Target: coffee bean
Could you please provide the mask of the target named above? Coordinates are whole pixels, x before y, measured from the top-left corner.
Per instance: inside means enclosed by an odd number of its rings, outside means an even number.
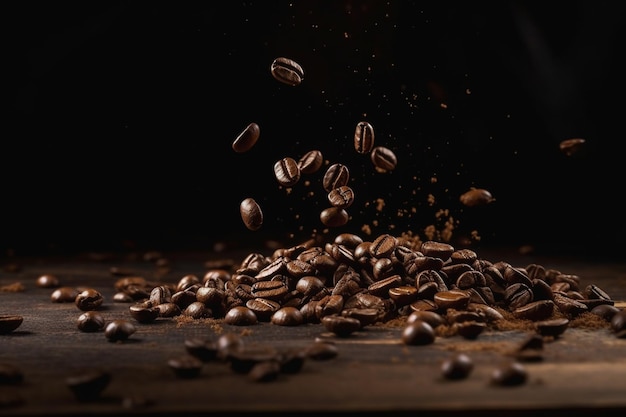
[[[203,362],[197,358],[193,356],[189,355],[183,355],[183,356],[172,358],[167,361],[167,365],[174,373],[176,377],[184,379],[190,379],[195,378],[199,376],[203,368]]]
[[[57,303],[64,303],[75,302],[79,292],[76,288],[64,286],[56,289],[51,293],[51,301]]]
[[[462,310],[466,309],[469,303],[470,299],[470,295],[466,291],[458,290],[442,291],[438,292],[434,295],[433,300],[438,307],[440,309],[444,311],[450,308],[458,310]]]
[[[274,165],[274,174],[276,179],[280,185],[287,187],[291,187],[296,184],[299,180],[301,175],[300,169],[298,164],[293,158],[289,157],[285,157],[278,161]]]
[[[325,328],[339,337],[347,337],[357,331],[361,329],[361,323],[358,319],[344,316],[336,314],[332,314],[321,317],[321,321]]]
[[[271,318],[271,323],[276,325],[283,326],[298,326],[304,323],[304,317],[302,313],[298,308],[291,306],[283,306],[283,307],[274,312]]]
[[[334,207],[343,208],[349,208],[353,204],[354,200],[354,191],[349,186],[345,185],[338,188],[331,190],[327,195],[328,200],[330,204]]]
[[[433,329],[440,325],[446,324],[446,320],[440,314],[433,311],[427,311],[424,310],[420,311],[412,311],[407,318],[407,325],[415,321],[420,320],[428,323]]]
[[[105,325],[105,320],[102,314],[96,311],[92,310],[93,311],[87,311],[83,313],[78,317],[77,322],[77,326],[80,331],[87,332],[97,332],[103,330]]]
[[[248,374],[256,364],[269,361],[278,361],[280,358],[279,352],[274,347],[266,345],[251,345],[230,352],[226,360],[229,362],[231,370],[239,374]]]
[[[237,326],[244,326],[255,325],[258,323],[258,319],[255,313],[250,309],[244,306],[235,306],[229,310],[226,314],[223,321],[227,324]]]
[[[432,344],[435,340],[435,333],[433,327],[425,321],[421,320],[415,320],[406,325],[403,330],[401,336],[402,342],[407,345],[425,345]]]
[[[229,356],[231,352],[236,351],[245,347],[244,339],[237,333],[228,332],[219,336],[216,342],[217,352],[217,357],[221,360],[226,360]]]
[[[488,326],[483,322],[473,321],[465,321],[460,323],[455,323],[454,327],[459,335],[466,339],[473,340],[477,338]]]
[[[263,213],[259,205],[255,199],[249,197],[244,199],[240,204],[240,214],[244,224],[249,230],[255,231],[260,229],[263,224]]]
[[[320,220],[325,226],[330,227],[339,227],[345,225],[349,219],[349,215],[345,209],[337,207],[330,207],[323,210],[320,214]]]
[[[278,378],[281,371],[280,363],[276,360],[269,360],[267,361],[259,362],[252,367],[248,373],[248,377],[251,381],[258,382],[265,382],[272,381]]]
[[[235,139],[232,144],[232,148],[235,152],[240,153],[247,152],[255,145],[259,138],[260,134],[260,129],[258,124],[254,123],[250,123]]]
[[[136,332],[136,327],[129,321],[122,319],[115,319],[107,324],[105,328],[105,337],[111,342],[125,341],[132,335]]]
[[[303,155],[298,161],[298,165],[302,174],[312,174],[318,171],[321,167],[323,163],[323,154],[318,150],[311,150]]]
[[[377,170],[384,172],[392,171],[396,168],[397,164],[397,158],[394,152],[390,149],[386,147],[382,146],[378,146],[373,148],[370,154],[371,161]]]
[[[277,57],[272,63],[270,69],[271,73],[276,80],[291,86],[297,86],[304,80],[304,72],[301,66],[296,62],[291,59],[283,57]]]
[[[537,321],[542,320],[546,320],[554,314],[555,306],[554,302],[550,300],[539,300],[530,302],[522,306],[515,308],[512,312],[515,317],[521,319]]]
[[[91,401],[98,399],[103,391],[109,384],[112,378],[110,373],[106,371],[93,369],[95,370],[77,371],[76,373],[66,377],[65,381],[67,386],[72,392],[77,400],[82,402]]]
[[[380,258],[389,257],[395,249],[397,245],[397,239],[393,236],[389,234],[380,234],[377,238],[373,240],[369,247],[369,251],[372,256],[376,258]]]
[[[147,305],[143,303],[138,303],[129,307],[129,312],[131,317],[140,323],[150,323],[156,320],[160,315],[160,311],[158,307],[154,306],[154,307],[149,304]]]
[[[17,315],[0,315],[0,334],[7,334],[12,332],[16,329],[22,324],[23,320],[23,316]]]
[[[78,294],[75,299],[75,303],[78,308],[83,311],[95,310],[99,308],[102,304],[104,300],[103,295],[98,291],[92,288],[88,288]]]
[[[305,352],[308,358],[319,361],[328,360],[333,359],[337,357],[339,353],[338,347],[334,343],[325,341],[316,341],[306,348]]]
[[[617,334],[621,334],[626,328],[626,310],[619,310],[621,311],[614,313],[610,321],[610,325],[613,332]]]
[[[38,277],[36,281],[36,285],[41,288],[54,288],[59,287],[60,283],[58,277],[52,274],[43,274]]]
[[[540,335],[545,336],[559,337],[568,327],[570,321],[566,318],[553,318],[555,319],[541,320],[536,322],[535,325],[536,330]]]
[[[560,151],[569,157],[575,154],[580,151],[583,147],[585,143],[585,139],[581,138],[570,138],[572,139],[567,139],[560,142],[559,147]]]
[[[381,312],[379,310],[372,308],[354,307],[352,308],[345,308],[341,311],[341,315],[345,317],[350,317],[359,320],[361,324],[361,328],[373,324],[377,322],[381,316]]]
[[[254,312],[257,317],[259,321],[263,321],[266,322],[271,320],[274,313],[278,311],[281,307],[281,304],[277,301],[266,298],[261,297],[258,297],[247,300],[245,306]]]
[[[492,371],[490,382],[494,385],[503,386],[516,386],[524,384],[528,377],[526,368],[520,362],[506,362]]]
[[[348,168],[344,164],[336,163],[329,166],[323,177],[322,182],[324,188],[326,192],[330,192],[335,189],[344,186],[348,185],[350,174]]]
[[[491,203],[495,201],[495,199],[489,191],[485,189],[477,188],[471,188],[470,190],[464,193],[460,197],[460,202],[464,205],[468,207],[475,207],[484,206]]]
[[[591,313],[601,317],[602,318],[607,321],[610,322],[614,315],[621,310],[613,305],[606,304],[602,304],[595,307],[590,310]]]
[[[371,124],[367,122],[363,121],[357,124],[355,129],[354,138],[354,146],[356,151],[361,154],[365,154],[371,152],[374,145],[374,138],[375,140],[374,130]]]
[[[217,358],[218,352],[217,342],[212,340],[208,340],[198,337],[192,337],[194,338],[185,339],[184,344],[185,349],[187,353],[203,362],[209,362],[214,360]]]
[[[472,359],[467,354],[459,353],[450,358],[444,360],[441,365],[441,370],[443,377],[449,380],[458,380],[467,378],[474,368],[474,364]]]

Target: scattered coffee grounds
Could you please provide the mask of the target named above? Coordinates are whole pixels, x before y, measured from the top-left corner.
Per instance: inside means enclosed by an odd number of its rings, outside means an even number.
[[[25,286],[20,282],[19,281],[13,283],[2,286],[0,286],[0,292],[10,292],[14,293],[18,292],[22,292],[26,290]]]

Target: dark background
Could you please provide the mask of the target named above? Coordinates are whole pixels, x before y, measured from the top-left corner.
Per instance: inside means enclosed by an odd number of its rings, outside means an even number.
[[[455,243],[477,231],[481,239],[473,245],[532,246],[538,250],[572,253],[618,254],[624,247],[625,221],[622,216],[623,61],[626,7],[615,1],[574,1],[547,8],[544,2],[284,1],[206,2],[22,2],[3,14],[9,22],[4,62],[10,107],[2,143],[0,175],[2,180],[0,249],[7,254],[48,253],[132,248],[207,249],[219,242],[251,244],[260,238],[296,243],[314,234],[360,232],[368,224],[372,234],[410,231],[420,235],[428,224],[444,227],[436,212],[443,210],[455,220]],[[325,232],[318,213],[328,205],[320,184],[322,171],[303,179],[290,193],[279,187],[272,174],[273,162],[288,155],[297,159],[310,149],[320,149],[329,163],[339,162],[349,166],[356,199],[348,226]],[[363,119],[375,127],[376,143],[395,150],[399,166],[393,173],[377,174],[366,156],[356,154],[352,145],[354,126]],[[294,88],[272,79],[269,66],[278,55],[295,59],[305,69],[305,82]],[[246,230],[238,213],[239,201],[252,196],[262,205],[266,220],[260,232]],[[230,144],[243,128],[253,121],[262,127],[257,145],[247,154],[235,154]],[[463,208],[457,198],[471,187],[487,188],[497,200],[484,208]],[[585,148],[569,158],[559,150],[560,141],[574,137],[585,138]],[[385,199],[384,211],[376,211],[374,200]]]

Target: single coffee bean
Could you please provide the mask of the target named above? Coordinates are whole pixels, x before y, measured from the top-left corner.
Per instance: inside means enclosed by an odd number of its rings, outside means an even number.
[[[252,367],[248,373],[248,377],[251,381],[258,382],[265,382],[272,381],[278,378],[281,371],[280,363],[276,360],[270,360],[266,361],[263,361],[256,364]]]
[[[590,310],[591,313],[599,316],[605,320],[610,322],[613,316],[621,310],[613,305],[606,304],[602,304],[595,307]]]
[[[307,357],[313,360],[321,361],[333,359],[337,357],[339,353],[338,347],[333,343],[329,341],[316,341],[305,349]]]
[[[433,327],[425,321],[421,320],[415,320],[406,325],[403,330],[401,336],[402,342],[406,345],[425,345],[432,344],[435,340],[435,333]]]
[[[203,362],[199,359],[194,356],[190,355],[181,356],[169,359],[167,362],[168,367],[173,371],[176,377],[183,379],[191,379],[195,378],[199,376],[203,368]]]
[[[493,370],[490,381],[493,385],[504,386],[516,386],[524,384],[528,377],[526,368],[520,363],[516,361],[505,363]]]
[[[7,334],[12,332],[16,329],[22,324],[23,320],[23,316],[17,315],[0,315],[0,334]]]
[[[255,199],[249,197],[244,199],[240,204],[240,214],[244,224],[249,230],[255,231],[260,229],[263,224],[264,219],[262,210],[258,203],[257,203]]]
[[[470,300],[470,296],[467,291],[453,289],[448,291],[442,291],[438,292],[434,295],[433,300],[440,310],[444,311],[450,308],[458,310],[465,310],[468,305]]]
[[[107,324],[105,328],[105,337],[111,342],[125,341],[132,335],[136,332],[136,327],[129,321],[122,319],[115,319]]]
[[[131,305],[129,308],[129,312],[132,318],[141,323],[149,323],[155,321],[160,315],[160,311],[158,307],[144,304],[140,302],[139,304]]]
[[[626,310],[620,310],[620,311],[614,314],[613,315],[610,321],[610,325],[613,332],[616,333],[620,333],[626,330]]]
[[[64,286],[65,287],[60,287],[54,290],[51,294],[51,301],[57,303],[64,303],[75,302],[79,292],[76,288]]]
[[[350,174],[348,168],[344,165],[340,163],[336,163],[329,166],[323,177],[322,181],[323,187],[326,192],[330,192],[335,189],[344,186],[348,185]]]
[[[570,321],[566,318],[555,318],[553,319],[541,320],[536,322],[535,325],[536,330],[540,335],[545,336],[559,337],[568,327]]]
[[[463,321],[465,322],[455,323],[454,327],[459,335],[466,339],[473,340],[477,338],[487,327],[486,323],[482,322],[474,321]]]
[[[272,75],[276,80],[288,85],[293,86],[300,85],[304,78],[304,72],[301,66],[296,62],[294,60],[283,57],[277,57],[272,63],[270,69]]]
[[[80,331],[87,332],[97,332],[103,330],[105,326],[105,320],[103,315],[93,309],[92,311],[87,311],[83,313],[78,317],[77,322],[77,326]]]
[[[339,227],[345,225],[349,219],[349,215],[345,209],[337,207],[330,207],[323,210],[320,214],[320,219],[323,224],[328,227]]]
[[[472,359],[467,354],[459,353],[450,358],[444,360],[441,365],[441,371],[444,378],[451,380],[458,380],[467,378],[474,368],[474,364]]]
[[[296,326],[300,325],[304,323],[304,317],[302,313],[298,308],[291,306],[284,306],[277,310],[271,317],[271,323],[276,325],[283,326]]]
[[[280,372],[287,374],[295,374],[301,371],[307,358],[307,350],[300,348],[289,348],[279,353]]]
[[[281,358],[278,350],[271,346],[263,345],[254,345],[252,346],[247,346],[234,351],[230,351],[227,360],[230,364],[230,368],[235,372],[241,374],[248,374],[256,364],[268,361],[277,361]]]
[[[428,311],[423,310],[419,311],[412,311],[407,318],[407,325],[415,321],[420,320],[426,322],[431,325],[433,329],[440,325],[446,324],[446,321],[443,316],[438,313],[433,311]]]
[[[585,139],[581,138],[570,138],[572,139],[567,139],[560,142],[559,147],[560,151],[569,157],[575,154],[583,149],[585,143]]]
[[[393,236],[389,234],[380,234],[377,238],[373,240],[369,247],[369,251],[371,255],[376,258],[382,258],[389,257],[394,251],[397,246],[397,239]]]
[[[555,306],[554,302],[550,300],[540,300],[536,301],[533,301],[522,306],[515,308],[512,312],[516,318],[537,321],[541,320],[545,320],[549,318],[554,314]]]
[[[361,323],[358,319],[344,316],[336,314],[322,316],[321,321],[325,328],[339,337],[347,337],[357,331],[361,329]]]
[[[237,326],[244,326],[255,325],[258,323],[258,319],[256,315],[252,310],[247,307],[243,306],[236,306],[227,311],[223,321],[227,324]]]
[[[377,170],[384,172],[392,171],[396,168],[397,164],[397,158],[394,152],[390,149],[386,147],[382,146],[377,146],[372,149],[370,155],[371,161]]]
[[[373,308],[353,307],[351,308],[345,308],[341,311],[341,315],[345,317],[350,317],[359,320],[361,324],[361,328],[373,324],[377,322],[381,316],[381,312],[378,310]]]
[[[460,202],[464,205],[468,207],[472,207],[483,206],[491,203],[495,201],[495,199],[489,191],[485,189],[477,188],[472,187],[470,190],[464,193],[460,197]]]
[[[39,276],[36,281],[36,285],[41,288],[54,288],[59,287],[60,283],[60,282],[57,276],[52,274],[44,274],[40,276]]]
[[[321,167],[323,163],[323,154],[318,150],[311,150],[302,156],[298,161],[298,165],[302,174],[312,174],[318,171]]]
[[[83,402],[97,400],[106,387],[108,386],[112,378],[110,373],[102,370],[89,370],[85,371],[80,371],[65,378],[65,381],[67,386],[72,392],[77,400]]]
[[[184,344],[185,349],[188,354],[198,359],[203,362],[209,362],[215,360],[217,357],[218,351],[217,342],[212,340],[208,340],[198,337],[192,337],[194,338],[185,339]]]
[[[88,288],[78,294],[75,299],[75,303],[78,308],[83,311],[95,310],[99,308],[102,304],[104,300],[103,295],[98,291],[92,288]]]
[[[159,316],[163,318],[171,318],[180,315],[182,312],[179,306],[174,303],[170,302],[166,303],[165,303],[157,305],[156,307],[159,311]]]
[[[356,151],[361,154],[365,154],[371,152],[373,148],[375,139],[374,130],[371,124],[367,122],[363,121],[357,124],[355,129],[354,138],[354,146]]]
[[[232,144],[232,148],[235,152],[240,153],[246,152],[250,150],[256,143],[259,138],[260,134],[260,129],[258,124],[254,123],[250,123],[235,139]]]
[[[245,306],[254,312],[257,317],[259,321],[263,321],[266,322],[271,320],[274,313],[275,313],[281,308],[281,304],[277,301],[266,298],[260,297],[247,300]]]
[[[274,174],[276,179],[280,185],[287,187],[291,187],[295,185],[299,180],[301,175],[300,169],[298,164],[293,158],[289,157],[285,157],[278,161],[274,165]]]
[[[333,207],[344,208],[349,208],[353,204],[354,200],[354,192],[351,187],[345,185],[338,188],[334,189],[329,192],[327,196],[328,200]]]

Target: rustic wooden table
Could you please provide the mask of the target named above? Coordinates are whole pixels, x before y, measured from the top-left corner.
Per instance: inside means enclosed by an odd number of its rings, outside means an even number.
[[[184,323],[174,319],[160,319],[148,324],[135,323],[138,330],[125,342],[110,342],[101,332],[87,333],[77,330],[76,320],[82,312],[72,303],[52,303],[50,297],[52,289],[37,287],[36,278],[43,274],[54,274],[67,286],[88,286],[99,290],[106,300],[100,310],[107,321],[117,318],[130,318],[128,304],[113,302],[114,284],[119,277],[111,274],[111,268],[120,268],[154,280],[173,283],[186,274],[204,275],[209,260],[229,258],[230,254],[166,254],[170,262],[168,269],[160,269],[140,257],[115,254],[99,258],[83,255],[70,258],[33,258],[8,261],[0,275],[0,315],[22,315],[23,324],[12,333],[0,335],[0,363],[15,364],[24,373],[21,384],[0,384],[0,414],[5,416],[68,415],[107,415],[138,414],[161,415],[255,414],[261,412],[315,414],[373,414],[381,412],[404,414],[427,413],[431,415],[527,415],[545,412],[553,416],[588,410],[606,415],[621,415],[626,409],[626,339],[617,338],[609,328],[570,328],[559,338],[545,345],[542,361],[523,363],[528,372],[527,382],[519,386],[503,387],[490,384],[490,375],[500,363],[511,358],[503,353],[516,347],[529,333],[520,330],[486,330],[475,341],[456,337],[438,337],[432,345],[407,347],[400,340],[402,326],[371,325],[345,338],[333,337],[319,323],[285,327],[263,322],[250,326],[232,326],[200,320]],[[184,341],[195,336],[212,340],[227,330],[242,334],[246,343],[259,343],[281,348],[309,346],[317,337],[334,340],[339,354],[331,360],[307,360],[299,374],[281,374],[275,381],[254,382],[218,361],[205,363],[198,378],[178,379],[167,365],[168,359],[185,354]],[[525,255],[504,251],[490,253],[485,259],[504,260],[516,266],[536,263],[580,276],[582,283],[599,285],[621,306],[626,298],[626,263]],[[110,373],[111,381],[96,401],[82,402],[76,399],[65,383],[66,377],[77,371],[99,368]],[[467,379],[456,381],[445,380],[441,374],[441,363],[455,352],[466,352],[474,361],[474,369]],[[244,253],[233,253],[230,259],[240,262]]]

